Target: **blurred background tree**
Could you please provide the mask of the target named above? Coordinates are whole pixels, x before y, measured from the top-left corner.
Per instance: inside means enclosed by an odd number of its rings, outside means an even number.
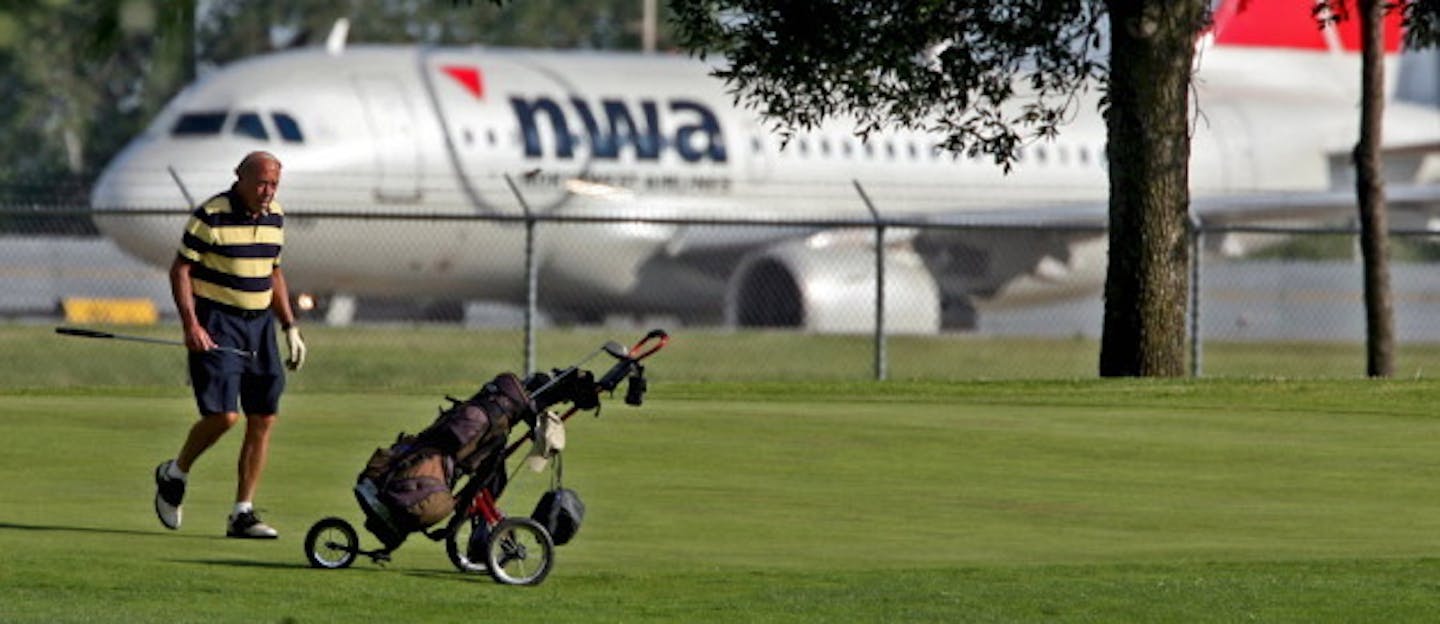
[[[435,0],[0,0],[0,112],[0,145],[6,146],[0,170],[0,204],[85,205],[89,186],[104,164],[158,112],[165,102],[197,76],[240,58],[290,47],[321,44],[337,18],[348,17],[350,42],[640,50],[642,37],[643,0],[533,0],[502,3]],[[664,7],[658,19],[657,50],[673,47]]]

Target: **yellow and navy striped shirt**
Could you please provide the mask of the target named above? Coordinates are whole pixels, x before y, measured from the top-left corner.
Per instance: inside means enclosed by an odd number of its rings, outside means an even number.
[[[279,265],[283,241],[283,212],[278,202],[271,201],[268,211],[252,217],[233,188],[208,200],[193,212],[187,223],[178,254],[192,264],[191,277],[195,296],[243,310],[265,310],[271,306],[273,269]]]

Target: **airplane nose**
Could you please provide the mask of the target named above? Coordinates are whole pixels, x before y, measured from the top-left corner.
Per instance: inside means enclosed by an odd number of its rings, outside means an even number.
[[[137,139],[120,152],[102,171],[91,191],[90,200],[94,223],[101,233],[126,252],[144,261],[163,266],[173,258],[190,204],[171,179],[170,175],[153,150],[152,140]]]
[[[96,180],[91,190],[90,197],[90,207],[94,210],[106,210],[122,208],[127,202],[122,198],[122,190],[126,186],[118,179],[121,175],[121,162],[124,157],[124,151],[114,158],[106,166]]]
[[[105,168],[97,179],[91,194],[91,208],[98,210],[152,210],[170,208],[187,200],[173,183],[167,184],[169,174],[156,156],[151,140],[137,139],[121,151]]]

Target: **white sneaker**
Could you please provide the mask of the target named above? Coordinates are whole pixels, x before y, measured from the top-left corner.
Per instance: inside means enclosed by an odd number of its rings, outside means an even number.
[[[227,537],[236,538],[263,539],[275,539],[279,536],[277,531],[260,520],[254,511],[230,515],[227,524]]]

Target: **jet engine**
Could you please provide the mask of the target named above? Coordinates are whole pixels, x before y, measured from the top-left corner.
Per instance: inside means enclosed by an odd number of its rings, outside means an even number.
[[[876,319],[876,270],[873,229],[830,230],[764,248],[743,257],[728,284],[725,297],[726,321],[733,326],[798,328],[817,333],[864,333],[874,331]],[[910,243],[914,231],[888,231],[883,248],[885,264],[885,328],[888,333],[934,334],[941,328],[941,296],[934,279]]]

